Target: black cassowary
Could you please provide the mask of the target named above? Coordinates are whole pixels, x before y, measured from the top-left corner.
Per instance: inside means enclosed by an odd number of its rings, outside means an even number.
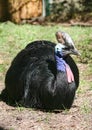
[[[71,106],[73,102],[76,90],[78,88],[79,82],[79,71],[74,61],[69,55],[70,53],[78,54],[77,50],[75,48],[73,43],[71,43],[71,38],[69,43],[67,40],[68,40],[68,35],[67,35],[61,32],[57,32],[56,35],[58,42],[64,47],[61,47],[62,51],[62,54],[60,58],[58,55],[58,49],[56,53],[55,50],[56,44],[52,43],[53,42],[43,40],[39,41],[35,41],[29,44],[20,52],[18,54],[14,59],[11,65],[6,74],[5,81],[5,86],[6,86],[2,93],[5,94],[5,98],[14,103],[17,102],[21,104],[26,107],[38,108],[43,109],[50,109],[48,110],[57,109],[70,109]],[[59,60],[61,59],[62,59],[66,65],[70,68],[70,70],[73,75],[74,79],[70,80],[70,82],[69,83],[68,78],[67,71],[63,70],[62,69],[62,61]],[[61,69],[62,70],[58,69],[58,63],[59,63],[59,67],[61,64]],[[63,42],[59,41],[60,38],[63,39]],[[71,79],[71,74],[70,77]]]

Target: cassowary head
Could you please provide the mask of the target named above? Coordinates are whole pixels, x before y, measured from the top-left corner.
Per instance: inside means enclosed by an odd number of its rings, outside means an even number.
[[[64,56],[68,55],[69,54],[80,55],[80,54],[76,48],[75,47],[74,43],[72,39],[69,35],[69,34],[61,31],[57,31],[59,32],[56,32],[56,38],[59,43],[61,43],[62,47],[62,52]]]

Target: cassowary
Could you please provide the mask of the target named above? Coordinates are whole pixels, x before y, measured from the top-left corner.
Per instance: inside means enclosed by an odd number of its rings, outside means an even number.
[[[79,85],[79,71],[77,66],[71,56],[68,55],[73,54],[77,55],[79,54],[77,51],[71,38],[68,34],[60,31],[56,32],[56,37],[59,43],[57,45],[49,41],[44,40],[36,41],[33,42],[29,44],[20,52],[17,55],[12,62],[11,65],[6,74],[5,81],[5,86],[6,86],[2,93],[5,95],[5,100],[7,99],[13,103],[17,102],[22,105],[26,107],[38,108],[43,109],[49,110],[58,109],[70,109],[71,106],[73,102],[75,95],[75,93]]]

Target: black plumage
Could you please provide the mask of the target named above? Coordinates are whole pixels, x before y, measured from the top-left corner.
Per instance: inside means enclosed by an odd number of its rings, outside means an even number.
[[[66,73],[64,72],[57,71],[56,64],[55,56],[54,52],[55,44],[49,41],[41,40],[43,41],[35,41],[29,44],[20,52],[17,55],[12,62],[11,65],[6,74],[5,81],[5,86],[6,86],[2,93],[4,94],[5,100],[7,99],[13,103],[17,102],[22,105],[26,107],[38,108],[45,109],[50,109],[48,110],[55,109],[70,109],[71,106],[73,102],[77,88],[79,85],[79,71],[77,66],[72,57],[68,55],[63,58],[70,67],[73,73],[75,81],[71,83],[68,83],[66,75]]]

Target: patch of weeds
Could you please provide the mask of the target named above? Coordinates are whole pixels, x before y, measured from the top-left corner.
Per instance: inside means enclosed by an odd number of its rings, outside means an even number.
[[[32,107],[26,109],[30,110],[28,111],[33,111],[34,110],[35,112],[35,108],[30,108]]]
[[[84,93],[83,89],[79,87],[77,91],[77,94],[83,94]]]
[[[19,104],[16,102],[17,109],[19,112],[25,110],[25,106],[24,108],[21,104]]]
[[[77,91],[78,96],[79,95],[86,94],[88,92],[86,91],[91,91],[92,89],[92,81],[86,80],[81,80],[80,83],[80,85]]]
[[[65,115],[69,114],[69,109],[65,109],[62,113]]]
[[[84,88],[87,84],[88,83],[84,80],[80,80],[80,85],[77,91],[77,94],[84,94],[86,90]]]
[[[49,123],[50,120],[49,117],[46,116],[44,119],[45,124],[46,123]]]
[[[45,117],[44,116],[43,120],[45,123],[49,123],[51,119],[51,113],[47,113]]]
[[[70,109],[67,109],[62,103],[62,105],[64,109],[63,113],[66,114],[68,114],[69,110]]]
[[[81,52],[81,62],[84,63],[90,63],[91,62],[92,64],[92,50],[91,43],[87,44],[85,42],[81,43],[84,45],[80,45],[79,48],[81,50],[80,54]],[[91,40],[91,42],[92,42],[92,41]]]
[[[26,108],[18,106],[17,109],[19,112],[22,111],[26,110],[24,109]]]
[[[6,71],[6,65],[2,64],[0,64],[0,80],[4,80],[4,76]]]
[[[0,64],[0,72],[3,72],[5,70],[5,66],[2,64]]]
[[[89,90],[92,90],[92,82],[90,82],[89,86],[90,86]]]
[[[10,128],[9,130],[16,130],[14,128]]]
[[[88,114],[92,111],[91,106],[90,106],[88,101],[86,101],[82,104],[81,108],[81,112],[84,114]]]
[[[88,64],[88,74],[91,75],[92,75],[92,64]]]

